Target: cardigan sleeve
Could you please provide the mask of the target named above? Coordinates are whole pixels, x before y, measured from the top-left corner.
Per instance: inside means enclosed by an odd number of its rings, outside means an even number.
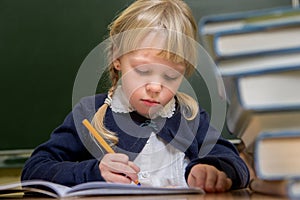
[[[231,189],[236,189],[243,188],[247,186],[249,182],[249,171],[245,162],[241,159],[237,150],[235,146],[227,140],[223,138],[218,130],[209,125],[208,115],[203,109],[200,113],[200,124],[198,128],[196,138],[199,146],[197,158],[192,159],[188,165],[186,169],[185,176],[187,181],[188,176],[190,172],[191,168],[197,164],[206,164],[215,166],[219,170],[225,172],[230,179],[231,179],[233,183]]]
[[[50,139],[36,148],[30,158],[26,162],[23,168],[21,176],[21,180],[41,179],[65,185],[71,186],[90,181],[104,181],[101,175],[98,167],[99,163],[98,159],[91,155],[89,151],[85,147],[78,133],[78,127],[76,127],[74,118],[74,109],[65,119],[63,123],[51,133]],[[85,107],[87,104],[81,102],[76,106],[77,111],[83,113],[87,110]]]

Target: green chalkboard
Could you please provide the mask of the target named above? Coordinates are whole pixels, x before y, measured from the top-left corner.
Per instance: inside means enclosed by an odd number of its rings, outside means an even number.
[[[83,61],[90,51],[102,41],[107,34],[107,26],[118,12],[128,5],[133,0],[115,0],[111,1],[93,0],[0,0],[0,66],[1,118],[0,150],[21,149],[31,149],[49,138],[51,131],[59,125],[72,107],[72,90],[77,71]],[[186,0],[191,7],[197,21],[204,15],[281,6],[288,5],[291,1],[281,0],[205,0]],[[204,90],[200,103],[209,110],[210,101],[205,88],[201,83],[194,83],[199,86],[199,90]]]
[[[122,0],[106,2],[95,0],[0,0],[0,25],[1,85],[1,130],[0,149],[32,148],[43,141],[47,140],[51,131],[60,124],[72,106],[72,88],[77,71],[83,60],[92,49],[103,40],[107,33],[106,28],[116,14],[128,4],[129,0]]]

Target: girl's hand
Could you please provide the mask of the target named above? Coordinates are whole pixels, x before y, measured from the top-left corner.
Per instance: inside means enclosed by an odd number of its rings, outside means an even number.
[[[226,174],[224,172],[220,171],[213,166],[204,164],[198,164],[193,167],[192,168],[188,177],[188,185],[192,187],[199,187],[203,189],[207,192],[223,192],[227,191],[231,188],[232,184],[232,180],[228,178]]]
[[[129,159],[127,155],[118,153],[108,153],[110,154],[105,154],[99,164],[99,168],[102,176],[107,182],[122,183],[131,183],[132,180],[137,180],[138,178],[137,174],[140,170],[138,166],[136,166],[133,162],[129,161]]]

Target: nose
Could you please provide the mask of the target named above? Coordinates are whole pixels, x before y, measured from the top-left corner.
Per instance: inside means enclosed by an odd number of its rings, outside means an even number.
[[[153,82],[149,82],[151,83],[147,83],[146,86],[146,90],[150,92],[157,93],[161,92],[162,89],[162,85],[159,83]]]

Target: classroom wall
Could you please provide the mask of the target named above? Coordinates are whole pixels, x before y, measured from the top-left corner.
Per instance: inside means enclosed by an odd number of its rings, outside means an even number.
[[[77,71],[82,62],[89,52],[103,40],[107,33],[106,28],[116,14],[133,0],[115,0],[111,1],[93,0],[0,0],[0,54],[1,76],[0,80],[1,102],[1,127],[0,150],[21,149],[30,149],[47,140],[52,130],[60,124],[72,108],[72,90]],[[270,8],[289,5],[291,1],[285,0],[185,0],[191,6],[197,21],[204,15],[257,9]],[[203,91],[200,102],[204,107],[210,110],[210,100],[205,87],[200,83],[196,83],[199,91]]]

